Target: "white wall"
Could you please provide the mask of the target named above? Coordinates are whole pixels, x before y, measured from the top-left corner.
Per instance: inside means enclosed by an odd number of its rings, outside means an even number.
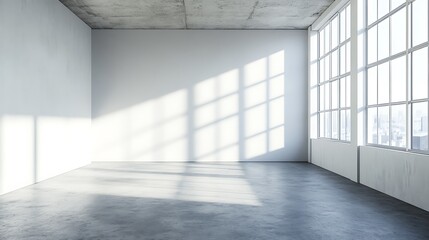
[[[92,63],[93,67],[92,98],[93,130],[94,134],[93,159],[99,161],[233,161],[243,160],[282,161],[307,161],[307,139],[307,31],[210,31],[92,30]]]
[[[0,194],[8,192],[82,166],[90,162],[90,142],[91,112],[90,108],[91,54],[91,29],[75,16],[57,0],[0,0]]]
[[[429,211],[429,176],[428,172],[429,168],[429,156],[425,155],[379,148],[365,146],[360,148],[360,165],[361,173],[360,177],[361,183],[382,192],[426,210]]]

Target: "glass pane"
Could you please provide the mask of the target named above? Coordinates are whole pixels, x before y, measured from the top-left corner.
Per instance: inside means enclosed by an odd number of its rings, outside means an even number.
[[[378,103],[388,103],[389,101],[389,61],[385,63],[378,66]]]
[[[406,145],[406,108],[405,104],[403,105],[396,105],[392,106],[392,116],[391,126],[392,130],[391,135],[391,145],[397,147],[405,147]]]
[[[420,99],[428,97],[428,48],[426,48],[416,51],[412,53],[412,81],[413,89],[412,87],[413,92],[412,93],[413,99]]]
[[[412,115],[413,121],[413,125],[412,148],[415,149],[424,150],[428,150],[428,105],[427,101],[422,103],[417,103],[413,104],[413,117]]]
[[[416,0],[412,5],[412,19],[413,27],[412,25],[413,31],[413,46],[415,46],[424,42],[428,41],[428,0]]]
[[[346,140],[346,115],[345,110],[341,110],[340,113],[340,140]]]
[[[384,59],[385,58],[389,56],[389,19],[387,19],[383,21],[378,25],[378,60]]]
[[[392,60],[391,64],[392,74],[391,76],[392,82],[391,81],[392,87],[392,102],[405,101],[406,99],[406,59],[404,55],[403,57],[397,58],[399,59]]]
[[[377,19],[377,1],[375,0],[367,0],[368,19],[368,25],[376,21]]]
[[[405,3],[405,0],[391,0],[391,10],[393,10],[402,4]],[[424,0],[422,1],[426,1],[428,0]],[[371,1],[373,0],[368,0]]]
[[[325,71],[324,69],[325,77],[325,81],[328,81],[330,78],[330,56],[328,55],[325,59]]]
[[[320,94],[319,99],[320,100],[319,103],[320,111],[326,110],[325,109],[325,85],[321,85],[319,89]]]
[[[346,44],[346,72],[350,72],[351,67],[350,52],[350,42]]]
[[[333,111],[332,114],[332,138],[334,139],[338,139],[338,111]]]
[[[350,8],[351,10],[350,4],[346,9],[346,39],[350,38],[351,34],[349,33],[351,33],[350,29],[351,23],[351,13]]]
[[[335,77],[338,76],[338,50],[337,50],[332,53],[331,58],[332,71],[331,73],[333,79]]]
[[[393,55],[400,52],[405,51],[406,45],[406,35],[407,37],[406,30],[406,8],[403,8],[403,9],[391,16],[391,25],[392,23],[391,30],[391,36],[392,44],[391,55]]]
[[[325,85],[325,110],[327,110],[331,109],[330,106],[330,83],[329,83]]]
[[[334,48],[338,46],[338,28],[339,28],[338,23],[338,18],[339,18],[338,16],[334,18],[331,23],[332,42],[332,48]]]
[[[367,82],[368,94],[368,105],[372,105],[377,104],[377,67],[373,67],[369,69],[368,70],[368,78]]]
[[[323,28],[319,33],[319,42],[320,56],[323,56],[325,53],[325,31]]]
[[[332,109],[334,109],[338,108],[338,80],[337,80],[331,83],[331,88],[332,94],[331,92],[332,100]]]
[[[389,12],[389,1],[391,0],[378,0],[378,19],[379,19],[385,15]],[[374,0],[370,0],[368,1],[372,1]]]
[[[321,83],[325,81],[325,58],[324,58],[320,60],[320,65],[319,70],[320,72],[319,71],[320,77],[319,75],[319,80]]]
[[[351,87],[350,76],[349,76],[345,78],[346,82],[346,107],[350,107],[351,91]]]
[[[346,37],[345,39],[346,31],[346,20],[345,11],[343,10],[340,14],[340,42],[341,42],[345,41]]]
[[[346,115],[346,134],[345,139],[346,141],[350,141],[351,139],[351,111],[349,110],[347,110],[345,111]]]
[[[346,106],[346,85],[345,78],[341,78],[343,79],[340,79],[340,107],[343,108]]]
[[[377,46],[377,26],[375,26],[368,30],[368,63],[372,63],[376,61],[377,61],[377,51],[378,53]]]
[[[373,144],[377,144],[377,108],[368,108],[368,113],[367,111],[368,116],[367,123],[368,123],[367,130],[368,130],[367,134],[368,140],[367,138],[368,143]]]
[[[324,136],[325,138],[325,120],[324,122],[325,118],[324,113],[320,113],[319,116],[319,128],[320,126],[319,132],[319,136],[323,138]]]
[[[331,119],[331,112],[325,112],[325,137],[327,138],[331,138],[331,124],[332,126]]]
[[[387,145],[389,145],[389,107],[381,107],[379,108],[378,109],[378,124],[377,122],[378,130],[378,144]]]
[[[344,44],[340,49],[340,73],[341,75],[346,73],[346,47]]]
[[[325,52],[329,52],[330,50],[330,25],[328,24],[325,28]]]

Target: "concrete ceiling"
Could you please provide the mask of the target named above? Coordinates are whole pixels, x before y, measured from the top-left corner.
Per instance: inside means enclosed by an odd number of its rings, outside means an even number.
[[[318,17],[334,0],[59,0],[93,29],[305,29],[315,21]]]

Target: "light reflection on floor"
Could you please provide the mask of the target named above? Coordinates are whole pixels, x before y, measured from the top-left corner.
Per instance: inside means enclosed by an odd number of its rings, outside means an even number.
[[[97,163],[73,172],[72,172],[55,181],[45,183],[50,187],[60,189],[65,185],[68,192],[133,197],[203,202],[248,205],[260,206],[261,203],[246,180],[243,172],[239,165],[235,163],[220,164],[213,166],[209,164],[175,163],[164,164],[160,163]]]

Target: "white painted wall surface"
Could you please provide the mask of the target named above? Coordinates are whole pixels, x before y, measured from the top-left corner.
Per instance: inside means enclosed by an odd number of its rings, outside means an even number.
[[[429,211],[429,156],[425,155],[379,148],[365,146],[360,148],[360,153],[361,183],[365,185],[421,208]]]
[[[311,139],[311,163],[350,179],[354,181],[358,181],[357,151],[356,147],[349,143],[345,143],[341,142],[323,139]]]
[[[0,0],[0,194],[6,193],[27,185],[55,176],[90,163],[91,93],[91,29],[57,0]]]
[[[307,161],[307,31],[211,31],[93,30],[92,43],[93,78],[92,87],[92,106],[94,139],[93,156],[94,161],[250,161],[254,160],[271,161]]]

